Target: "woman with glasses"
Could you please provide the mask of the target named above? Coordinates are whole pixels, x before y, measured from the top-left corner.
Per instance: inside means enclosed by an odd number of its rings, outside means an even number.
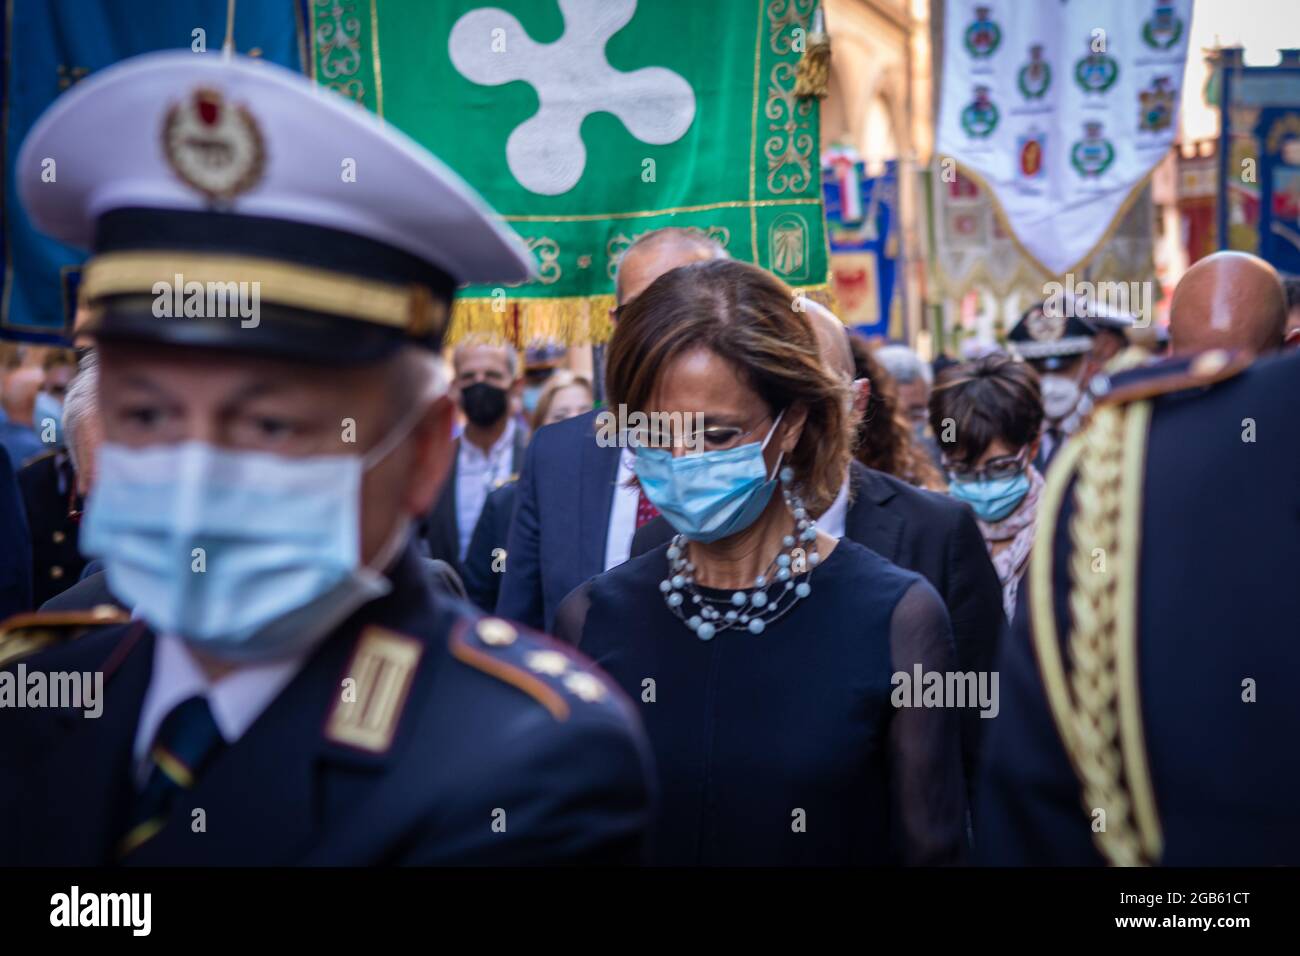
[[[627,413],[640,488],[679,533],[666,544],[594,578],[565,599],[555,630],[598,662],[636,702],[654,749],[661,801],[648,838],[650,862],[670,865],[927,864],[955,862],[963,851],[965,810],[957,712],[952,706],[921,706],[920,675],[953,671],[952,641],[945,607],[928,583],[848,539],[836,540],[818,529],[814,520],[837,495],[849,459],[852,428],[846,384],[821,363],[814,333],[793,292],[762,269],[725,259],[681,267],[660,277],[625,309],[607,350],[606,376],[611,406]]]
[[[1009,620],[1014,616],[1019,582],[1027,566],[1034,535],[1037,504],[1043,480],[1033,463],[1038,450],[1044,413],[1039,378],[1027,363],[999,354],[945,369],[940,375],[930,398],[930,423],[942,449],[950,494],[972,506],[1002,585],[1004,609]]]

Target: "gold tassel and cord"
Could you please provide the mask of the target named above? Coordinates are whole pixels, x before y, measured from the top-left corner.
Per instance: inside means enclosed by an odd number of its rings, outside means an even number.
[[[823,10],[819,7],[813,17],[806,39],[806,48],[796,68],[796,81],[794,92],[796,97],[814,97],[820,99],[826,98],[829,91],[829,80],[831,57],[831,49],[830,38],[825,28]]]

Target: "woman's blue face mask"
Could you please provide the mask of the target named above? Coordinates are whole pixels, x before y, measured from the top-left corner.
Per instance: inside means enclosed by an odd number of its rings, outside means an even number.
[[[946,469],[949,480],[949,491],[952,496],[968,504],[979,518],[986,523],[995,523],[1007,517],[1017,508],[1028,492],[1031,484],[1028,473],[1030,447],[1026,447],[1013,456],[1002,456],[981,467],[971,468],[949,463]]]
[[[967,503],[979,518],[986,523],[995,523],[1009,516],[1019,505],[1030,489],[1030,480],[1026,469],[1012,477],[966,481],[954,481],[950,483],[949,490],[952,496]]]
[[[732,448],[674,457],[670,449],[646,448],[638,449],[634,469],[641,487],[647,497],[679,533],[692,540],[707,543],[723,539],[748,528],[765,509],[775,488],[780,467],[780,457],[769,476],[763,454],[784,412],[777,415],[763,442],[752,442]]]

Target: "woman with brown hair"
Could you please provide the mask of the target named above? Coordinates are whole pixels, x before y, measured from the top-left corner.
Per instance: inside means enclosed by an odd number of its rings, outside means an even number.
[[[920,672],[947,672],[954,667],[945,607],[929,584],[848,539],[837,540],[818,530],[813,519],[836,497],[847,465],[851,427],[846,385],[823,365],[813,331],[790,289],[755,266],[727,260],[693,264],[664,274],[626,308],[608,347],[606,378],[611,404],[633,426],[627,436],[641,488],[679,533],[672,541],[590,580],[566,599],[557,618],[556,631],[601,664],[640,707],[657,760],[661,800],[650,834],[650,860],[658,864],[760,864],[943,863],[959,858],[963,844],[964,793],[955,709],[914,707],[898,688]]]
[[[999,353],[943,370],[930,399],[930,422],[941,442],[952,495],[973,508],[1003,589],[1004,610],[1009,621],[1015,615],[1018,585],[1026,569],[1035,533],[1037,505],[1043,479],[1033,464],[1038,452],[1044,413],[1039,377],[1028,363]]]
[[[916,437],[911,423],[901,411],[895,382],[875,357],[869,343],[859,335],[850,335],[856,379],[869,381],[865,407],[858,423],[855,456],[866,466],[902,479],[912,485],[934,491],[945,492],[946,486],[941,473],[924,446]]]
[[[558,369],[551,374],[542,388],[530,420],[533,433],[548,424],[553,424],[591,411],[594,405],[592,384],[588,378],[568,369]]]

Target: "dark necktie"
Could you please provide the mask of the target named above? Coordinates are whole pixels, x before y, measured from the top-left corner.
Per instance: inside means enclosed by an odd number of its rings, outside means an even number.
[[[196,780],[224,743],[205,697],[196,696],[179,703],[162,721],[149,754],[151,763],[148,777],[134,804],[128,828],[118,847],[118,858],[127,856],[154,836],[166,825],[171,807],[178,793],[192,788]]]

